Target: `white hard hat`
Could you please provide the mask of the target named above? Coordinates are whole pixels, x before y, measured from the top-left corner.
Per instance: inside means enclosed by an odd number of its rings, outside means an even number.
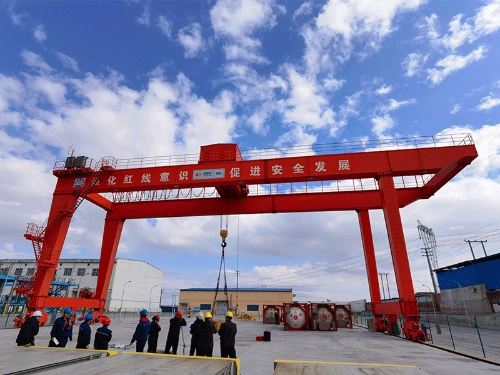
[[[35,317],[40,317],[42,316],[42,312],[40,311],[35,311],[32,316]]]
[[[197,318],[203,320],[204,318],[204,314],[201,312],[200,312],[196,314]]]

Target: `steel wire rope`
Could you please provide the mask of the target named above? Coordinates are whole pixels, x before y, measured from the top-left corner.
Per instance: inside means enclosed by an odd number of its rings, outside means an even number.
[[[226,304],[228,304],[227,281],[225,263],[225,248],[227,245],[225,239],[228,233],[228,215],[226,215],[226,223],[225,230],[223,230],[222,225],[223,219],[223,215],[221,215],[220,220],[220,224],[221,246],[222,250],[221,251],[221,257],[219,270],[216,287],[211,312],[213,316],[215,312],[215,306],[219,289],[221,271],[223,267],[224,283],[224,294],[226,298]]]

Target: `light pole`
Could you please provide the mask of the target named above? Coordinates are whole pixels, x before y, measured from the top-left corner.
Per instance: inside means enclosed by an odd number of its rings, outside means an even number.
[[[175,289],[173,293],[172,298],[171,308],[172,316],[174,315],[174,302],[175,292],[179,290],[180,289]]]
[[[464,297],[462,288],[460,283],[454,280],[450,280],[452,279],[448,280],[457,283],[459,286],[463,303],[464,305],[465,311],[467,318],[469,326],[470,329],[471,327],[471,326],[467,309],[465,299]]]
[[[122,311],[124,295],[124,292],[126,284],[130,283],[132,281],[130,280],[126,282],[125,282],[123,286],[122,295],[120,310],[120,320],[122,320]]]
[[[76,298],[79,298],[78,294],[80,289],[80,287],[82,280],[83,277],[89,275],[89,273],[85,273],[84,275],[81,275],[80,280],[78,285],[76,294]]]
[[[155,285],[152,287],[151,288],[150,294],[149,305],[149,309],[151,312],[151,305],[152,291],[154,288],[158,286],[158,285],[159,284]]]
[[[432,305],[435,319],[436,329],[438,334],[441,334],[441,329],[438,321],[437,318],[434,301],[434,296],[433,298],[432,292],[429,286],[428,286],[424,284],[421,285],[429,289],[429,292],[431,296],[432,301]]]

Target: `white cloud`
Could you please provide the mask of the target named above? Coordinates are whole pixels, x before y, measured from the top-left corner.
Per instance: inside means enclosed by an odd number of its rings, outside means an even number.
[[[354,36],[366,35],[373,36],[377,38],[384,37],[392,31],[392,20],[399,12],[410,11],[417,8],[425,1],[419,0],[397,0],[385,1],[383,6],[375,2],[368,0],[351,1],[337,0],[329,0],[327,4],[323,6],[322,11],[319,15],[316,21],[316,25],[320,28],[324,27],[329,29],[336,34],[341,34],[346,40],[350,40]]]
[[[60,52],[56,52],[56,54],[59,59],[64,67],[72,70],[76,72],[80,72],[77,61],[75,59]]]
[[[274,0],[218,0],[210,12],[212,23],[217,36],[227,36],[238,40],[249,37],[256,29],[263,28],[271,29],[276,23],[276,15],[273,11],[274,4]]]
[[[387,86],[388,85],[383,85],[378,89],[377,88],[376,93],[379,95],[385,95],[391,92],[392,91],[392,87],[391,85]]]
[[[371,121],[373,125],[372,130],[376,135],[380,137],[382,136],[384,132],[391,129],[394,125],[395,124],[393,119],[389,114],[385,114],[382,116],[376,116],[371,119]]]
[[[227,60],[240,61],[244,61],[248,63],[265,64],[269,63],[268,59],[261,55],[256,52],[255,53],[256,49],[252,50],[242,46],[233,44],[234,45],[227,45],[223,48],[225,52]]]
[[[22,19],[25,15],[17,13],[14,10],[15,2],[13,1],[11,2],[10,3],[8,9],[8,13],[13,24],[17,26],[21,26],[23,22]]]
[[[475,31],[481,35],[486,35],[494,32],[500,29],[500,0],[491,0],[488,4],[480,9],[477,14],[474,20]]]
[[[148,6],[145,6],[142,14],[140,15],[142,16],[137,17],[136,20],[139,24],[146,26],[150,26],[150,10]]]
[[[490,95],[481,99],[481,104],[476,107],[476,109],[481,111],[490,109],[497,106],[500,106],[500,98],[496,98]]]
[[[460,14],[455,16],[449,24],[450,34],[445,36],[440,40],[441,44],[453,51],[454,51],[466,42],[470,42],[469,43],[475,39],[472,26],[466,23],[462,24],[461,20],[463,16]]]
[[[488,4],[478,10],[475,16],[463,21],[464,15],[460,14],[455,15],[449,23],[448,33],[441,37],[439,32],[438,18],[435,14],[425,18],[426,23],[427,35],[433,45],[442,46],[453,51],[467,43],[472,43],[481,37],[495,32],[500,29],[500,0],[490,0]]]
[[[439,68],[428,69],[427,71],[428,75],[427,79],[433,84],[438,84],[450,74],[458,70],[462,69],[471,63],[482,59],[487,51],[486,47],[482,46],[473,51],[469,54],[465,56],[454,55],[450,55],[439,61],[435,65]]]
[[[287,70],[290,88],[291,92],[286,102],[287,107],[284,113],[284,118],[286,122],[293,123],[305,126],[309,126],[314,129],[318,129],[328,125],[334,125],[334,119],[335,113],[330,109],[328,101],[320,93],[316,83],[305,76],[299,74],[293,67],[289,66]]]
[[[180,42],[183,46],[185,50],[184,56],[187,58],[195,57],[202,51],[206,48],[204,39],[202,38],[201,31],[201,27],[199,23],[193,23],[179,30],[178,37]]]
[[[30,51],[24,50],[21,52],[21,56],[23,59],[25,64],[29,66],[37,69],[41,72],[45,73],[49,73],[53,71],[54,69],[49,66],[43,59],[41,56]]]
[[[378,137],[383,137],[385,132],[393,128],[396,123],[389,113],[397,110],[404,106],[410,105],[416,103],[416,99],[412,99],[403,101],[398,101],[394,99],[390,99],[387,104],[381,105],[379,109],[379,113],[371,118],[371,121],[373,125],[372,130]]]
[[[162,34],[166,35],[169,38],[171,38],[172,29],[172,25],[170,21],[168,21],[167,17],[162,15],[161,14],[158,18],[158,26],[161,30]]]
[[[336,79],[331,75],[326,76],[322,81],[322,87],[327,91],[336,91],[342,87],[345,83],[347,81],[343,80],[340,80]]]
[[[210,12],[210,16],[216,37],[225,39],[227,44],[224,49],[228,53],[227,58],[232,59],[236,58],[240,59],[251,58],[250,62],[254,62],[266,61],[259,53],[261,43],[257,39],[253,38],[253,34],[260,29],[271,29],[275,26],[277,15],[284,12],[283,6],[276,6],[274,0],[218,0]],[[248,53],[242,53],[245,48]]]
[[[390,99],[388,104],[384,105],[383,104],[380,108],[381,112],[385,113],[397,110],[403,106],[414,104],[416,103],[416,99],[412,99],[404,101],[398,101],[394,99]]]
[[[456,103],[453,107],[453,108],[450,112],[450,114],[455,114],[461,109],[461,105],[457,104]]]
[[[300,7],[293,13],[293,18],[295,21],[295,18],[312,14],[314,5],[315,4],[311,1],[307,1],[303,3],[302,3]]]
[[[42,42],[46,40],[47,36],[43,25],[39,24],[40,25],[37,25],[33,32],[34,37],[38,42]]]
[[[411,77],[420,72],[428,58],[428,55],[424,55],[417,53],[409,53],[406,57],[402,64],[403,68],[405,71],[405,76]]]

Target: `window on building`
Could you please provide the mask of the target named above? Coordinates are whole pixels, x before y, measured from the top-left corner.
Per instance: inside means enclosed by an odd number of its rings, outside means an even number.
[[[9,269],[8,267],[3,267],[5,268],[0,268],[0,275],[8,275]]]
[[[29,276],[35,275],[34,274],[35,268],[28,268],[26,275]]]
[[[259,311],[259,305],[247,305],[247,311]]]
[[[209,310],[210,312],[211,308],[211,304],[200,304],[200,310]]]
[[[64,271],[63,276],[71,276],[72,272],[72,268],[65,268]]]
[[[22,275],[23,269],[24,268],[16,268],[14,274],[15,275],[17,276]]]
[[[77,272],[77,276],[84,276],[85,274],[86,269],[84,268],[78,268]]]
[[[98,272],[100,270],[97,268],[93,268],[92,271],[92,276],[98,276]]]

